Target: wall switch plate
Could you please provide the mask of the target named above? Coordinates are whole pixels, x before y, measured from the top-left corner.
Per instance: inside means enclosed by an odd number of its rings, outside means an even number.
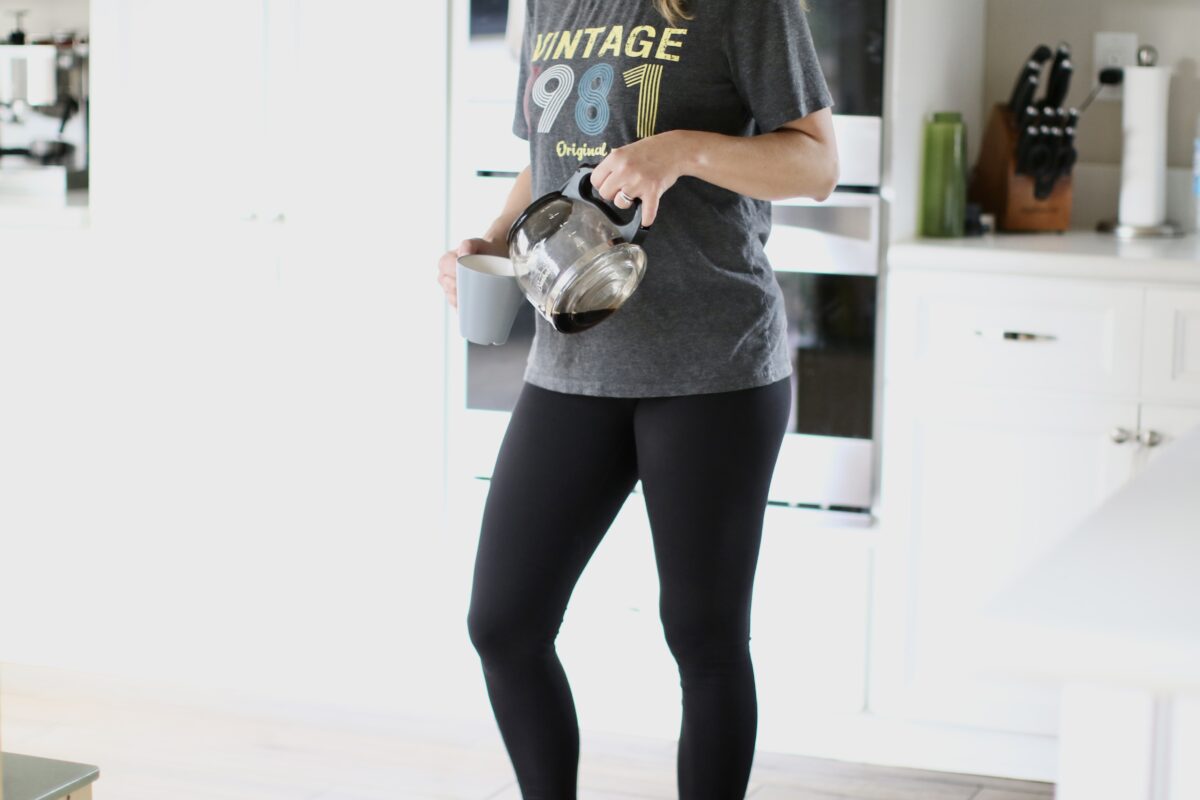
[[[1093,87],[1099,80],[1100,71],[1109,67],[1135,66],[1137,62],[1138,38],[1136,33],[1096,32],[1094,40],[1094,52]],[[1123,99],[1122,86],[1106,86],[1097,96],[1096,101],[1114,101]]]

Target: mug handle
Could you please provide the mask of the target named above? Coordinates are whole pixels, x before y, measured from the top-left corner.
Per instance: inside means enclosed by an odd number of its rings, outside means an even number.
[[[590,202],[599,208],[619,230],[623,239],[634,244],[641,244],[650,228],[641,225],[642,217],[641,199],[635,199],[634,205],[628,210],[620,209],[602,198],[595,191],[590,179],[595,165],[582,165],[561,190],[562,195],[572,199]],[[628,220],[624,219],[625,214],[631,215]]]

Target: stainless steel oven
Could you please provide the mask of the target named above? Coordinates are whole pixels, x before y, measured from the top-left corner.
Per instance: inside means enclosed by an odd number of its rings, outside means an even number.
[[[837,192],[824,203],[775,204],[773,233],[766,248],[785,299],[793,370],[793,410],[770,492],[770,500],[775,503],[867,515],[873,500],[877,306],[881,224],[879,195],[865,192]]]

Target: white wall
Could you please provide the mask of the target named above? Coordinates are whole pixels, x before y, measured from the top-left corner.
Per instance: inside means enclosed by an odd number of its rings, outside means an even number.
[[[965,118],[972,155],[977,151],[981,129],[983,70],[985,0],[896,0],[888,4],[893,43],[888,57],[886,104],[884,199],[889,201],[890,241],[903,241],[916,235],[924,123],[936,111],[961,111]]]
[[[89,0],[5,0],[0,0],[0,38],[6,39],[13,26],[14,19],[9,12],[23,10],[30,12],[24,17],[24,28],[31,37],[43,37],[62,30],[89,31]]]

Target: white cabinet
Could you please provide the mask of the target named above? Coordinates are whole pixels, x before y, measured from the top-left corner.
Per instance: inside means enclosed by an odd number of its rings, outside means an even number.
[[[963,657],[977,614],[994,590],[1045,552],[1170,441],[1200,421],[1200,294],[1190,289],[1115,282],[905,269],[890,275],[883,402],[881,506],[883,533],[877,554],[871,710],[912,720],[1033,735],[1054,736],[1058,725],[1057,688],[990,675]]]
[[[443,303],[434,270],[445,236],[446,11],[438,5],[319,0],[94,0],[93,225],[82,257],[24,259],[32,268],[9,277],[29,282],[10,295],[54,312],[57,327],[25,314],[10,319],[20,340],[39,338],[42,358],[19,367],[34,388],[45,363],[62,363],[53,407],[29,387],[17,398],[36,434],[52,433],[65,449],[48,448],[32,433],[14,444],[17,461],[79,453],[78,464],[37,482],[78,500],[41,524],[33,498],[15,512],[32,526],[51,523],[64,540],[28,535],[39,547],[79,545],[89,570],[107,585],[68,580],[59,600],[101,620],[107,646],[83,650],[115,669],[233,685],[376,705],[395,703],[408,690],[394,679],[412,664],[401,638],[376,635],[402,624],[453,625],[427,596],[440,588],[448,561],[430,561],[442,485]],[[53,664],[45,652],[45,636],[15,639],[13,654]],[[329,678],[344,673],[345,652],[354,652],[358,671],[353,685]],[[131,552],[162,563],[149,573],[128,559]],[[226,654],[257,647],[262,658],[231,660]],[[428,608],[419,622],[405,618],[405,609]],[[259,647],[265,629],[271,632],[270,653]]]
[[[1200,291],[1159,288],[1147,290],[1146,305],[1146,333],[1144,347],[1143,395],[1157,399],[1200,401]]]
[[[1141,409],[1139,436],[1143,444],[1142,451],[1143,460],[1152,458],[1179,438],[1200,426],[1200,403],[1190,406],[1150,404],[1143,405]],[[1195,399],[1200,400],[1200,395]]]
[[[215,0],[203,3],[167,2],[160,0],[92,0],[92,86],[90,116],[91,158],[91,203],[98,220],[122,215],[145,219],[239,218],[255,212],[264,151],[265,49],[266,3],[261,0]]]
[[[1136,393],[1141,355],[1142,291],[1141,287],[1046,279],[1015,280],[1001,275],[918,274],[905,272],[891,277],[889,307],[886,347],[893,356],[885,360],[886,378],[936,380],[950,378],[957,383],[986,386]]]
[[[964,669],[960,652],[974,616],[993,591],[1053,546],[1080,519],[1132,474],[1137,445],[1133,438],[1118,444],[1111,436],[1115,428],[1137,429],[1137,403],[1008,390],[963,389],[941,386],[889,386],[885,393],[883,500],[884,535],[880,545],[874,710],[915,719],[1005,731],[1053,735],[1058,720],[1054,689],[968,674]]]
[[[448,34],[444,8],[363,0],[219,0],[202,4],[154,0],[94,0],[93,201],[100,216],[193,223],[236,220],[278,223],[289,220],[310,230],[374,226],[418,235],[418,244],[427,230],[440,245],[443,218]]]
[[[768,508],[754,591],[751,638],[759,703],[759,749],[781,752],[805,752],[807,738],[827,720],[850,717],[865,710],[866,694],[869,604],[873,533],[829,526],[820,521],[821,514],[774,506]]]

